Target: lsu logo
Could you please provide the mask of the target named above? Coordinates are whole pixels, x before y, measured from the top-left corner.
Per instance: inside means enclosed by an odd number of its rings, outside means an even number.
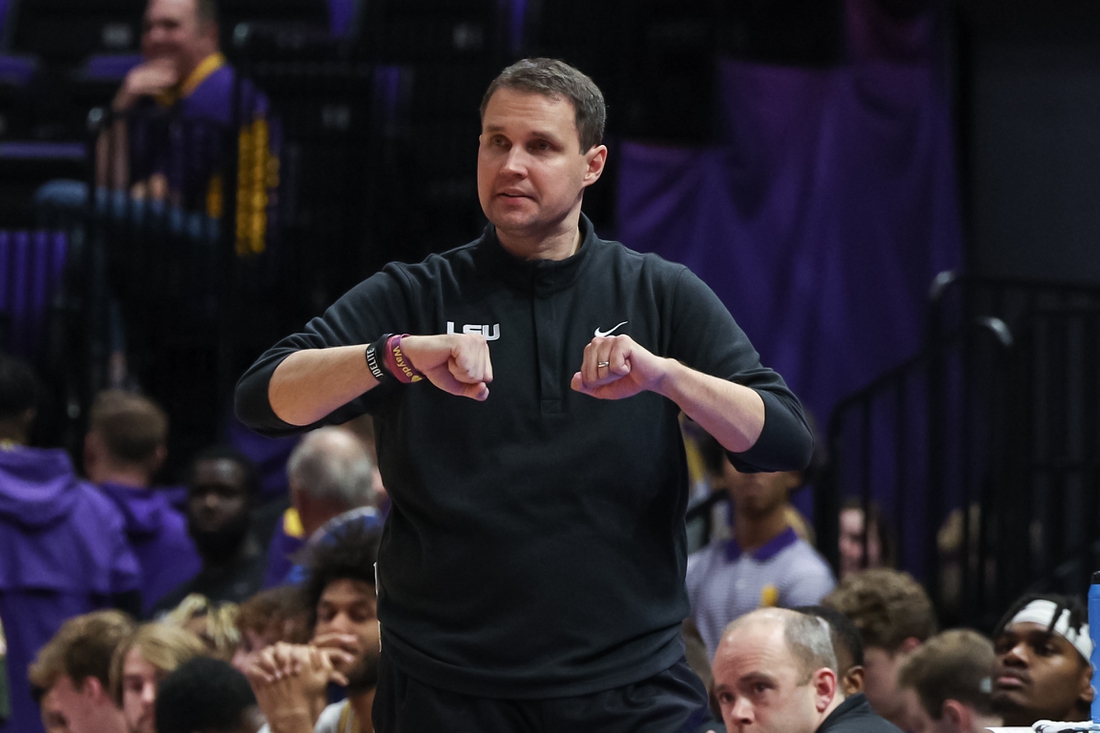
[[[487,341],[492,341],[500,338],[500,324],[498,323],[491,326],[485,325],[469,324],[462,327],[462,334],[476,334],[484,336]],[[454,322],[447,321],[447,334],[450,335],[456,334]]]

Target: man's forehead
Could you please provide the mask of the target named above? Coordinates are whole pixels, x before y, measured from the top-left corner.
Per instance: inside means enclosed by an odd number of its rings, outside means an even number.
[[[197,0],[150,0],[146,7],[145,18],[147,22],[158,21],[175,21],[179,22],[197,16]]]
[[[483,118],[483,130],[487,132],[494,131],[506,131],[516,127],[550,129],[554,127],[564,126],[572,131],[576,130],[575,109],[572,101],[565,97],[547,95],[538,92],[509,88],[503,88],[495,91],[486,106]]]
[[[721,660],[730,672],[740,677],[756,670],[768,670],[775,672],[793,665],[794,661],[789,652],[783,639],[783,626],[770,622],[751,622],[738,627],[729,633],[721,643],[715,660],[716,666]]]

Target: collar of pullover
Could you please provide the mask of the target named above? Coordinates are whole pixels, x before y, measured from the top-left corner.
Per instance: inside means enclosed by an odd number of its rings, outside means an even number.
[[[581,214],[579,225],[581,232],[581,245],[575,254],[563,260],[525,260],[516,257],[503,248],[496,236],[495,227],[491,224],[487,226],[478,249],[498,275],[511,286],[537,296],[546,296],[567,288],[575,282],[591,253],[599,244],[591,222],[585,215]]]

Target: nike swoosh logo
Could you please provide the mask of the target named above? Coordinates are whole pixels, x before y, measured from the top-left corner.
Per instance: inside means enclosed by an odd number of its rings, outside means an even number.
[[[605,337],[611,334],[619,328],[624,325],[628,323],[628,321],[623,321],[612,328],[606,331],[601,331],[598,327],[594,332],[596,337]]]

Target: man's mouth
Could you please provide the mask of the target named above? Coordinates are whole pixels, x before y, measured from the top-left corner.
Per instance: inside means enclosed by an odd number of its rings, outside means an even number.
[[[1016,689],[1021,688],[1027,685],[1029,681],[1024,674],[1010,671],[1003,671],[996,674],[994,684],[997,689]]]

